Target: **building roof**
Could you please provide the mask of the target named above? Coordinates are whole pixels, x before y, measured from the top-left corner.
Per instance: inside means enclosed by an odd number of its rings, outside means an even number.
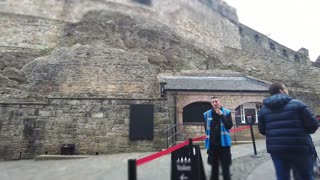
[[[250,77],[206,77],[184,76],[163,76],[160,78],[160,82],[165,84],[164,88],[167,91],[241,91],[268,92],[268,89],[271,84],[270,82],[264,81]]]

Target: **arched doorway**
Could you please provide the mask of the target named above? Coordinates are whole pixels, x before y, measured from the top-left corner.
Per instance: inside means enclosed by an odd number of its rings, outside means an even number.
[[[213,107],[211,105],[209,102],[193,102],[193,103],[186,105],[183,109],[182,119],[182,124],[178,125],[179,136],[184,140],[191,138],[199,137],[204,135],[205,133],[205,129],[203,117],[203,113]]]
[[[203,123],[203,113],[208,110],[212,108],[212,105],[208,102],[195,102],[188,105],[183,108],[183,123]]]

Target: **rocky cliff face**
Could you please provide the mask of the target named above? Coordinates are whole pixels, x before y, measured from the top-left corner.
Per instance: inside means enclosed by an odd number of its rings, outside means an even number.
[[[153,20],[149,20],[143,17],[133,16],[117,12],[105,11],[94,11],[85,15],[83,19],[78,23],[71,23],[66,25],[58,42],[58,46],[47,56],[40,57],[33,60],[26,60],[26,63],[20,65],[16,71],[13,65],[5,71],[7,76],[18,82],[21,89],[31,92],[36,92],[45,96],[105,96],[128,97],[154,97],[158,95],[154,93],[158,87],[156,77],[158,73],[171,72],[178,72],[182,70],[201,70],[214,69],[220,66],[223,54],[212,49],[212,51],[206,51],[194,45],[180,37],[171,30],[171,28],[158,21]]]
[[[166,72],[179,72],[183,70],[205,70],[214,69],[220,65],[223,58],[223,47],[227,45],[236,48],[240,48],[240,38],[236,24],[204,4],[196,0],[190,1],[154,1],[152,8],[146,7],[130,1],[105,1],[65,1],[61,2],[49,1],[45,3],[38,1],[26,2],[23,7],[18,1],[4,2],[4,7],[0,12],[2,17],[0,21],[0,32],[7,34],[0,37],[0,50],[3,49],[0,58],[0,79],[1,85],[0,92],[3,94],[0,99],[7,102],[14,101],[33,101],[46,96],[86,96],[147,97],[158,96],[154,93],[158,86],[156,74]],[[48,11],[42,11],[51,6],[56,6]],[[88,86],[81,84],[81,82],[90,82]],[[126,85],[133,88],[123,90]],[[131,78],[130,85],[126,83]],[[88,52],[83,55],[81,51]],[[35,9],[31,13],[30,9]],[[135,68],[134,72],[129,72]]]
[[[158,86],[156,77],[158,73],[178,72],[186,70],[196,73],[200,70],[227,70],[235,72],[239,72],[243,75],[249,75],[269,81],[280,80],[286,81],[288,85],[296,89],[307,88],[316,93],[320,86],[318,81],[319,77],[319,69],[293,62],[289,62],[284,59],[242,51],[238,49],[228,48],[223,52],[213,49],[196,46],[189,40],[181,37],[170,27],[154,19],[148,19],[144,16],[132,15],[114,11],[92,11],[85,14],[79,23],[67,23],[62,30],[62,34],[57,42],[57,47],[51,52],[45,52],[48,56],[32,59],[42,54],[28,53],[32,55],[16,54],[15,58],[24,57],[23,60],[10,64],[8,58],[10,54],[3,55],[0,64],[2,68],[2,86],[40,94],[40,96],[105,96],[128,97],[157,97],[156,90]]]

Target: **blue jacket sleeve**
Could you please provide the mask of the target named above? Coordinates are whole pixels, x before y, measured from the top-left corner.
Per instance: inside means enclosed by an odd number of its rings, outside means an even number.
[[[302,111],[302,118],[304,126],[305,131],[310,134],[311,134],[315,133],[318,128],[318,123],[314,115],[311,111],[308,106],[305,106]]]

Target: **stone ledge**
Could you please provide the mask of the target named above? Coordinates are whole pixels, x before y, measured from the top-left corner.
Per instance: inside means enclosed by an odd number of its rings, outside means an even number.
[[[35,158],[36,162],[38,160],[62,160],[77,159],[82,159],[87,158],[90,156],[80,155],[38,155],[40,156],[36,156]]]

